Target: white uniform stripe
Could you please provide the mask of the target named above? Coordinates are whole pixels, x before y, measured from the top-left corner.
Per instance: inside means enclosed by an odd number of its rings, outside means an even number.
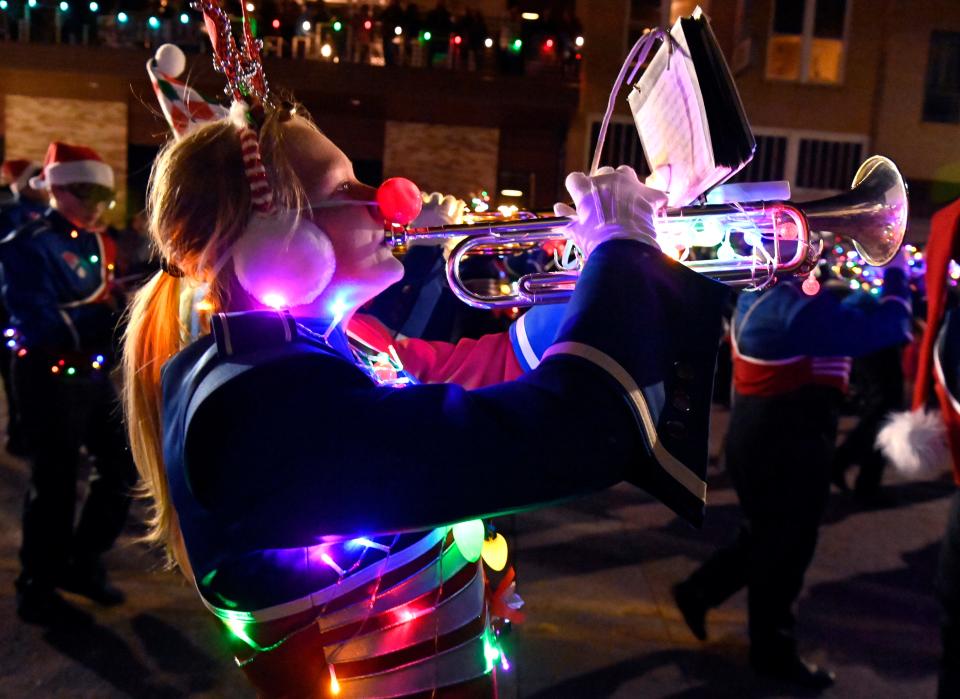
[[[620,383],[637,410],[649,444],[659,465],[676,481],[701,501],[706,502],[706,483],[691,470],[668,452],[659,439],[654,421],[642,392],[628,372],[610,356],[591,346],[574,342],[562,342],[553,345],[544,354],[544,358],[558,354],[566,354],[580,357],[593,363],[604,370]]]
[[[526,314],[520,316],[515,328],[517,340],[523,357],[531,369],[535,369],[539,365],[540,361],[531,345],[525,329],[525,322]]]

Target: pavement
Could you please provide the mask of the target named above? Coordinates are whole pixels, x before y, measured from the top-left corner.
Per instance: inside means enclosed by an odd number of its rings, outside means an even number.
[[[503,696],[530,698],[765,698],[806,696],[755,678],[747,663],[746,596],[741,592],[708,617],[708,642],[699,644],[686,628],[672,600],[669,589],[736,532],[739,512],[728,480],[715,459],[709,473],[708,517],[702,530],[691,529],[641,491],[625,485],[559,506],[499,519],[498,525],[508,536],[528,619],[506,641],[512,671],[504,678]],[[19,516],[28,473],[26,463],[0,452],[0,697],[153,697],[253,697],[223,643],[215,622],[180,575],[160,570],[160,557],[136,542],[143,506],[137,506],[127,532],[107,559],[114,580],[130,597],[126,605],[104,610],[68,594],[69,599],[95,615],[96,623],[87,629],[47,629],[21,624],[14,612],[13,582],[18,570]],[[884,488],[894,502],[883,508],[862,510],[849,495],[833,492],[816,554],[798,608],[800,647],[809,658],[837,670],[838,682],[823,698],[934,698],[939,651],[938,612],[931,583],[953,486],[947,476],[932,482],[906,482],[888,473]],[[727,414],[719,409],[714,414],[712,453],[720,453]]]

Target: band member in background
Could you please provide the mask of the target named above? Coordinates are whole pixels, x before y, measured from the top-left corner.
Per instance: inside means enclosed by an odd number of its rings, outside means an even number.
[[[738,537],[732,544],[718,551],[688,578],[674,587],[675,600],[692,632],[700,641],[706,638],[706,612],[747,586],[751,664],[758,673],[811,689],[822,689],[833,683],[833,674],[801,659],[794,636],[792,606],[798,596],[816,545],[818,527],[828,498],[839,407],[849,379],[851,357],[906,342],[910,336],[910,306],[903,257],[886,269],[881,302],[874,308],[850,307],[825,290],[814,296],[805,295],[799,282],[782,282],[762,293],[742,293],[732,322],[731,341],[734,364],[734,394],[726,446],[726,462],[745,517]]]
[[[932,216],[926,255],[927,316],[925,330],[920,344],[918,368],[911,411],[893,415],[880,432],[877,442],[883,453],[900,471],[911,476],[938,476],[945,470],[952,470],[954,482],[960,486],[960,310],[948,308],[948,274],[950,262],[960,260],[960,199]],[[942,607],[941,629],[942,645],[937,698],[944,699],[960,696],[960,489],[952,498],[935,581],[936,592]]]
[[[108,373],[114,359],[114,329],[120,313],[111,293],[112,248],[102,218],[114,196],[114,171],[90,148],[57,142],[49,146],[41,175],[31,178],[30,186],[50,193],[50,209],[35,221],[20,228],[0,244],[4,300],[10,313],[14,336],[13,386],[18,402],[24,439],[31,459],[31,478],[23,513],[22,570],[16,582],[18,613],[25,621],[43,623],[77,621],[86,616],[59,596],[54,588],[69,590],[108,606],[124,601],[123,593],[108,582],[100,557],[110,548],[124,525],[136,474],[126,443],[116,398]],[[92,480],[76,527],[74,521],[78,461],[81,444],[94,459],[97,475]]]
[[[384,213],[376,205],[376,191],[356,181],[350,160],[292,105],[258,105],[250,111],[238,100],[231,117],[199,127],[165,148],[155,163],[149,195],[152,232],[165,266],[139,293],[132,308],[125,349],[126,407],[135,459],[156,505],[152,534],[196,583],[204,603],[234,633],[237,662],[263,696],[494,696],[494,662],[504,662],[493,629],[509,611],[501,591],[486,595],[478,552],[457,522],[522,509],[629,480],[645,488],[694,523],[703,517],[709,401],[725,288],[665,259],[653,242],[652,213],[663,195],[642,185],[629,168],[567,178],[580,217],[573,234],[589,260],[554,343],[525,375],[513,332],[453,344],[377,337],[377,326],[354,311],[400,278],[403,269],[383,243]],[[182,339],[178,305],[183,285],[207,284],[212,332],[190,345]],[[562,423],[584,435],[561,452],[543,448],[543,435]],[[664,399],[668,395],[685,395],[682,406]],[[470,529],[483,540],[483,525],[474,521]]]
[[[41,169],[41,164],[26,160],[8,160],[3,162],[0,172],[10,191],[10,199],[0,202],[0,242],[22,225],[39,218],[47,207],[47,195],[45,191],[34,189],[29,185],[29,179],[37,174]],[[11,338],[5,337],[0,348],[0,372],[7,403],[7,437],[6,446],[8,453],[24,457],[25,453],[16,401],[13,393],[10,372],[12,353],[9,344]],[[6,330],[9,325],[9,313],[0,299],[0,329]]]

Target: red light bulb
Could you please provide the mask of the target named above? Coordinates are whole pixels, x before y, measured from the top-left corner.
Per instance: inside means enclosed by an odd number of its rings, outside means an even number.
[[[280,23],[279,19],[274,19],[272,22],[272,26],[275,30],[280,28]]]
[[[545,46],[548,50],[553,48],[554,46],[554,40],[552,39],[547,39],[545,43]]]
[[[370,20],[366,20],[363,24],[364,29],[368,31],[372,29],[372,23]]]
[[[455,45],[459,45],[462,43],[462,39],[459,35],[455,35],[453,39]]]
[[[422,207],[422,202],[419,188],[411,181],[405,178],[394,177],[383,182],[377,191],[376,200],[386,222],[399,225],[406,225],[413,221],[419,214]]]

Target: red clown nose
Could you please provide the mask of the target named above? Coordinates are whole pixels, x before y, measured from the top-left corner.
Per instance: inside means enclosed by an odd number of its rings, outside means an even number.
[[[385,220],[389,223],[400,225],[406,225],[413,221],[420,214],[422,202],[419,188],[410,180],[400,177],[394,177],[383,182],[377,191],[376,200]]]

